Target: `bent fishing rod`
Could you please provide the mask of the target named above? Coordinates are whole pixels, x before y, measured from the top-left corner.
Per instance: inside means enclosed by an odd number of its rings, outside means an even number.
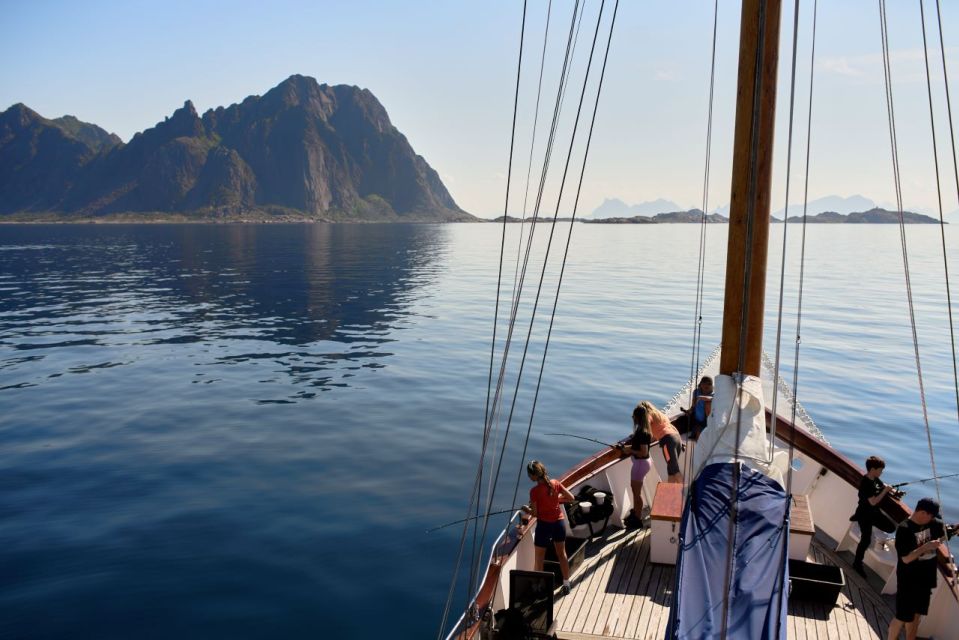
[[[430,533],[454,525],[485,517],[507,513],[509,512],[522,510],[525,505],[522,505],[511,508],[479,515],[457,520],[427,530],[426,533]]]
[[[922,479],[910,481],[889,485],[895,489],[912,484],[925,483],[930,481],[948,478],[955,477],[959,476],[959,473],[951,473],[953,474],[940,475]]]

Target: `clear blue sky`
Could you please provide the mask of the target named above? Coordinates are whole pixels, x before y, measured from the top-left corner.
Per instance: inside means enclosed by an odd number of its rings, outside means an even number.
[[[0,23],[0,110],[21,101],[48,118],[71,114],[115,132],[125,139],[163,119],[189,98],[201,111],[263,93],[294,72],[312,76],[321,82],[354,84],[370,89],[386,107],[396,125],[442,177],[460,205],[479,216],[501,215],[522,3],[484,0],[455,2],[373,1],[338,2],[102,1],[73,2],[5,0]],[[633,203],[663,197],[687,207],[701,203],[712,8],[709,1],[647,2],[628,0],[621,4],[581,207],[586,213],[611,196]],[[861,194],[886,204],[894,200],[881,68],[878,10],[876,0],[828,0],[820,3],[810,197]],[[917,0],[891,0],[889,17],[904,195],[907,207],[931,212],[937,206]],[[721,0],[711,206],[728,202],[739,3]],[[516,173],[521,176],[512,201],[521,205],[547,1],[530,0]],[[812,1],[802,3],[796,148],[792,202],[798,201],[801,188]],[[932,41],[934,89],[946,212],[959,208],[952,172],[937,36]],[[792,3],[784,6],[781,107],[774,209],[782,207]],[[568,28],[572,1],[555,0],[543,94],[552,100],[560,62],[560,31]],[[959,109],[959,2],[946,1],[942,6],[952,96]],[[598,0],[589,0],[577,51],[581,71]],[[572,89],[565,100],[563,126],[568,127],[577,97]],[[935,0],[926,0],[927,29],[935,29]],[[545,136],[541,121],[535,157]],[[568,144],[568,129],[559,139]]]

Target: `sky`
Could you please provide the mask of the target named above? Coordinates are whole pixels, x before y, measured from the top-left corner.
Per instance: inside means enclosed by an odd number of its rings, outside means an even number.
[[[351,84],[369,89],[385,106],[393,123],[437,171],[461,208],[484,218],[533,210],[574,0],[528,0],[509,206],[505,205],[512,115],[523,8],[519,0],[297,2],[153,1],[138,0],[73,2],[0,0],[0,111],[20,101],[50,119],[69,114],[118,134],[124,140],[164,119],[189,98],[201,112],[264,93],[295,72],[331,84]],[[578,209],[586,215],[610,197],[633,204],[664,197],[686,207],[702,206],[714,3],[621,0]],[[895,199],[883,76],[877,0],[830,0],[818,6],[808,198],[859,194],[890,207]],[[890,0],[888,21],[897,137],[905,208],[930,213],[939,212],[918,0]],[[601,0],[586,0],[540,212],[570,212],[587,129],[571,132]],[[719,0],[710,188],[705,201],[710,210],[728,204],[740,12],[739,1]],[[924,0],[944,211],[959,209],[938,39],[935,0]],[[813,2],[805,0],[801,5],[789,203],[801,203],[805,165]],[[785,205],[793,2],[786,1],[783,8],[773,208]],[[945,1],[941,7],[951,96],[959,113],[959,2]],[[580,125],[587,125],[614,0],[607,0]],[[535,104],[548,9],[550,13],[539,114],[534,136]],[[564,160],[572,138],[574,145],[566,189],[559,195]]]

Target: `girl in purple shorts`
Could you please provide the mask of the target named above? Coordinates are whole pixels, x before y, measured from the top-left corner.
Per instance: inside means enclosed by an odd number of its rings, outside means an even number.
[[[633,424],[633,432],[629,444],[619,445],[621,449],[632,456],[631,483],[631,489],[633,500],[633,508],[630,515],[626,517],[627,524],[633,523],[642,528],[642,515],[644,503],[642,496],[643,481],[652,466],[649,457],[649,448],[652,442],[652,434],[649,417],[646,408],[641,404],[636,406],[632,414]]]

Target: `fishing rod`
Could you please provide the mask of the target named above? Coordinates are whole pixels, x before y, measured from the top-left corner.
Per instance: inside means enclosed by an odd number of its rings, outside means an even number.
[[[570,437],[593,442],[599,444],[612,448],[615,448],[619,445],[612,444],[595,439],[587,437],[577,435],[573,434],[561,433],[546,433],[545,436],[559,436]]]
[[[959,476],[959,473],[954,473],[952,474],[942,475],[916,480],[899,483],[891,485],[894,489],[913,484],[929,482],[930,481]]]
[[[441,525],[427,530],[426,533],[430,533],[453,525],[470,521],[475,519],[521,510],[524,505],[511,508],[470,517],[458,520]]]
[[[570,437],[589,441],[612,448],[616,448],[620,447],[620,443],[612,444],[591,438],[573,434],[561,433],[546,433],[545,436],[559,436]],[[651,442],[649,446],[655,446],[660,443],[657,439],[656,441]]]

